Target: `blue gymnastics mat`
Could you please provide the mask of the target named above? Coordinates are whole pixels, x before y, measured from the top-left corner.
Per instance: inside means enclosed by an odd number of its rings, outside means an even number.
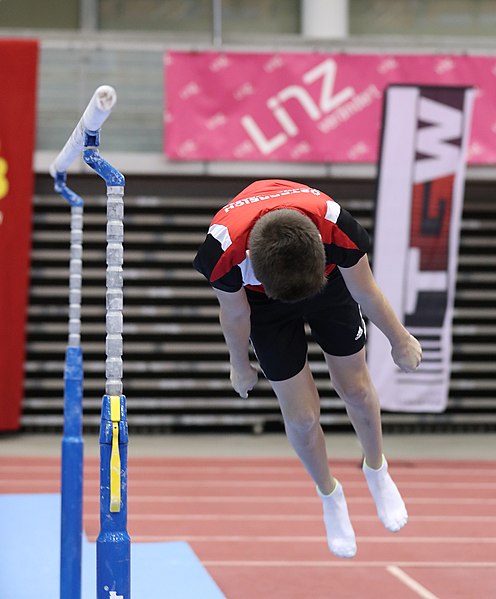
[[[59,595],[60,552],[60,495],[52,494],[0,494],[0,599],[57,599]],[[131,543],[131,599],[148,599],[152,597],[159,599],[226,599],[189,545],[185,542],[164,543]],[[96,599],[96,544],[88,542],[84,537],[82,552],[82,599]]]

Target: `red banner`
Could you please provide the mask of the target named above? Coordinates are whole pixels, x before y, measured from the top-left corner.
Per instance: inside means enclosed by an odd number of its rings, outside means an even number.
[[[167,157],[176,160],[219,160],[320,162],[341,163],[377,163],[384,89],[392,84],[471,86],[477,90],[471,136],[468,148],[468,162],[472,164],[496,164],[496,56],[416,55],[296,53],[169,52],[166,57],[166,76],[165,150]]]
[[[35,126],[38,43],[32,40],[0,40],[0,243],[0,431],[17,430],[20,426],[20,418],[23,393],[25,347],[30,255],[33,182],[33,158]]]

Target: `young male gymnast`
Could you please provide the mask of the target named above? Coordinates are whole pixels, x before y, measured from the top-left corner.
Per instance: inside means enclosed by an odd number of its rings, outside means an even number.
[[[413,372],[423,358],[420,344],[402,325],[374,279],[367,257],[369,235],[350,214],[323,192],[300,183],[282,180],[254,181],[214,216],[207,235],[194,260],[194,267],[207,278],[214,290],[220,305],[220,321],[230,356],[230,377],[234,390],[245,399],[258,381],[257,372],[248,359],[250,341],[262,369],[278,399],[288,439],[314,482],[321,499],[329,548],[338,557],[353,557],[356,553],[356,541],[342,486],[330,471],[324,436],[320,423],[320,398],[307,360],[306,323],[323,352],[334,388],[343,401],[362,448],[364,456],[363,471],[380,519],[388,530],[396,532],[406,524],[408,517],[404,502],[388,471],[388,465],[383,453],[380,406],[365,360],[365,326],[361,311],[380,329],[390,342],[392,359],[402,371]]]

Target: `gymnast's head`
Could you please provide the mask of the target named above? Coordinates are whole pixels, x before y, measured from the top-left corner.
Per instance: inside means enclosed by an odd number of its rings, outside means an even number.
[[[321,237],[317,228],[313,221],[298,210],[284,208],[270,211],[259,218],[253,227],[249,239],[249,254],[255,276],[263,285],[268,297],[285,302],[292,303],[312,297],[320,292],[326,283],[325,272],[325,253]]]

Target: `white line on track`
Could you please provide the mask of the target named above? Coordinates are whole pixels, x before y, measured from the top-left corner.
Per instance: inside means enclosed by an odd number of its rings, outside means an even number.
[[[130,493],[130,502],[155,503],[172,503],[176,502],[183,503],[258,503],[311,504],[315,504],[315,497],[309,496],[260,496],[256,495],[252,496],[243,495],[235,496],[183,495],[160,495],[156,496],[144,495],[135,495]],[[437,497],[433,498],[427,497],[403,497],[408,504],[462,505],[496,505],[496,498],[477,498]],[[355,504],[364,503],[369,504],[373,501],[370,496],[365,496],[361,497],[347,497],[348,504]]]
[[[343,567],[354,568],[384,568],[391,565],[391,561],[378,561],[340,560],[338,561],[331,558],[327,561],[279,560],[281,561],[262,560],[234,560],[230,561],[222,560],[202,560],[202,564],[206,567],[266,567],[270,568],[279,567],[320,567],[339,568]],[[417,562],[413,561],[409,562],[395,562],[395,566],[403,568],[426,568],[430,569],[435,568],[458,569],[494,569],[496,562]]]
[[[133,522],[150,521],[182,521],[186,520],[191,521],[239,521],[246,522],[247,518],[246,513],[234,514],[196,514],[170,513],[164,514],[160,514],[152,513],[144,514],[130,513],[130,518]],[[492,523],[496,522],[496,516],[415,516],[410,519],[416,522],[431,522],[435,523],[452,522],[458,523],[462,522],[467,523]],[[317,522],[322,522],[322,517],[320,513],[316,515],[288,514],[287,515],[275,514],[250,514],[249,521]],[[353,515],[353,521],[368,522],[377,522],[377,515]],[[84,520],[99,520],[99,513],[85,513]]]
[[[151,535],[137,534],[132,537],[134,540],[154,542],[159,541],[167,542],[176,541],[220,543],[254,543],[320,543],[325,542],[326,537],[322,536],[307,536],[299,535],[288,536],[280,535],[266,536],[244,535]],[[377,543],[394,544],[413,544],[417,543],[426,544],[496,544],[496,537],[385,537],[369,536],[371,537],[358,536],[356,542],[379,544]]]
[[[310,480],[294,481],[287,481],[233,480],[219,479],[199,480],[195,479],[185,480],[157,480],[153,478],[144,480],[136,479],[131,483],[142,488],[150,487],[159,488],[185,488],[193,486],[197,488],[220,487],[227,485],[231,488],[296,488],[307,489],[311,488]],[[474,490],[496,490],[496,482],[470,483],[469,485],[465,482],[443,482],[441,488],[453,490],[465,489]],[[49,485],[58,482],[58,478],[49,479],[43,478],[36,479],[32,477],[26,478],[15,478],[0,475],[0,484],[9,483],[23,485]],[[403,482],[399,483],[402,489],[408,488],[421,489],[440,489],[440,482]],[[355,488],[365,488],[365,478],[362,482],[352,481],[345,483],[346,489]],[[100,477],[94,476],[86,476],[84,480],[86,484],[98,483]]]
[[[156,458],[150,458],[151,464],[129,463],[130,470],[135,469],[141,473],[169,474],[184,473],[192,474],[201,473],[223,474],[230,473],[257,473],[261,475],[276,473],[291,473],[304,475],[303,468],[297,464],[293,466],[267,466],[261,465],[251,466],[243,465],[241,459],[239,465],[211,466],[188,466],[187,464],[175,466],[164,466],[158,461],[155,465],[152,461]],[[412,467],[392,464],[391,471],[402,476],[411,474],[416,479],[424,476],[449,477],[461,478],[460,472],[463,472],[463,477],[484,475],[490,477],[494,477],[494,471],[492,467],[484,468],[478,468],[462,462],[456,461],[456,466],[450,467],[450,460],[446,460],[446,468],[430,467],[417,463]],[[36,465],[36,457],[33,462],[25,462],[14,464],[0,463],[0,472],[21,471],[28,471],[50,473],[60,473],[60,465]],[[331,464],[336,470],[360,473],[360,465],[358,461],[356,465],[341,465],[338,460],[335,464],[331,459]],[[98,468],[97,461],[93,464],[86,464],[90,467]],[[494,460],[490,463],[494,466]]]
[[[128,497],[129,503],[154,503],[158,504],[167,503],[214,503],[218,504],[233,503],[253,503],[306,504],[316,504],[316,497],[309,495],[296,496],[266,495],[180,495],[137,495],[130,491]],[[410,497],[404,494],[405,501],[410,505],[425,505],[429,504],[436,505],[496,505],[496,498],[475,497],[471,498],[447,497]],[[347,498],[348,504],[369,504],[373,501],[369,495],[353,496]],[[37,489],[49,486],[53,486],[53,482],[47,481],[29,481],[30,493],[37,493]],[[11,480],[10,485],[27,486],[28,480],[24,484]],[[0,490],[0,493],[12,493],[11,488]]]
[[[438,599],[438,597],[432,593],[422,585],[403,571],[402,569],[396,566],[390,565],[392,566],[387,566],[386,570],[418,595],[423,599]]]
[[[205,481],[192,480],[170,481],[161,481],[149,480],[145,481],[137,480],[136,485],[144,485],[169,487],[188,487],[194,485],[197,487],[208,487],[212,486],[216,487],[227,485],[231,488],[235,487],[264,488],[310,488],[312,484],[308,481],[255,481],[245,480],[241,481],[233,480],[218,480],[212,479]],[[442,482],[442,488],[451,490],[468,489],[481,490],[483,489],[492,490],[496,489],[496,482],[473,483],[467,484],[467,482]],[[439,489],[441,483],[437,482],[404,482],[398,483],[402,488]],[[361,488],[366,484],[365,479],[362,481],[351,481],[344,483],[347,489],[352,488]],[[0,476],[0,483],[3,479]]]

